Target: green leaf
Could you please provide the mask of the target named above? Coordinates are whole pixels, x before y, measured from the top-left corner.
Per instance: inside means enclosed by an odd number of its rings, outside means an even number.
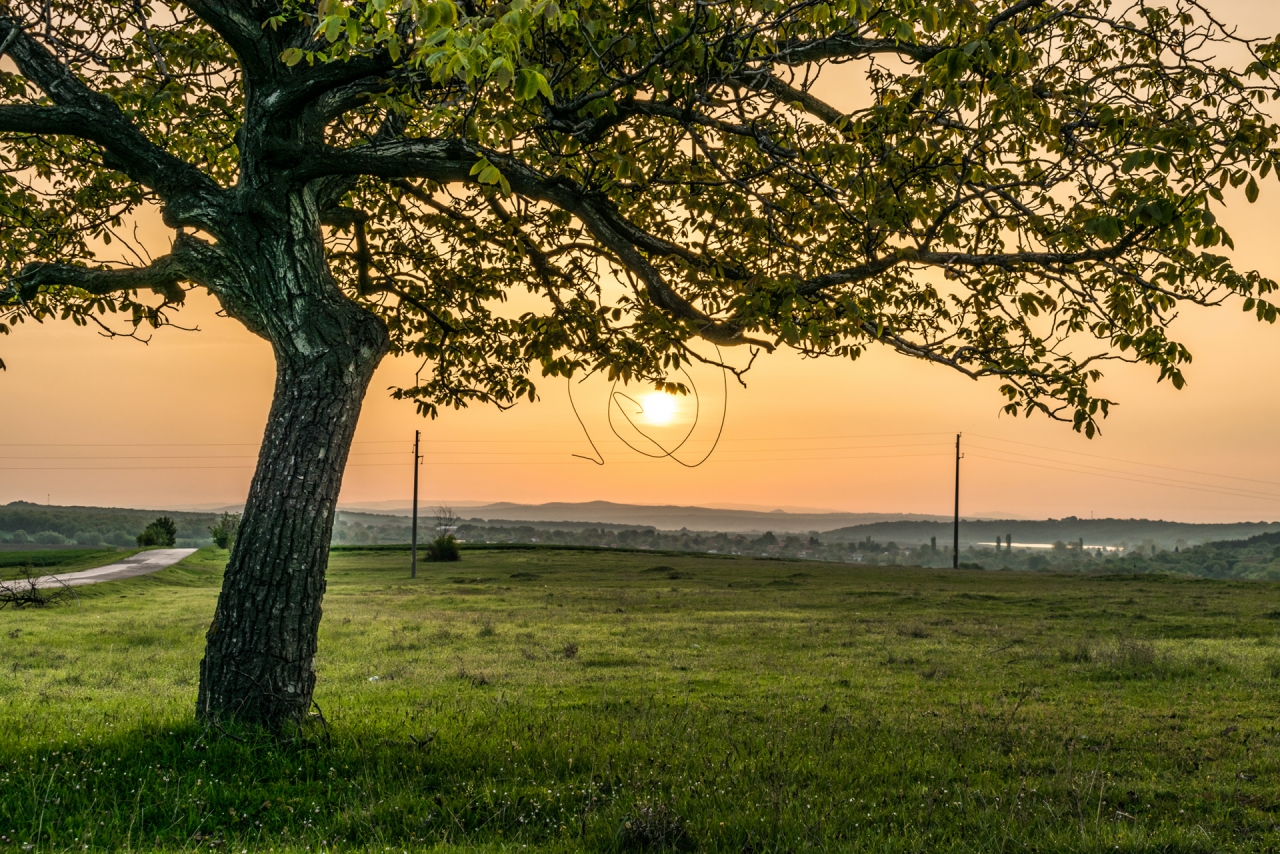
[[[551,87],[545,76],[539,72],[534,72],[533,75],[537,91],[541,93],[549,102],[553,100]]]
[[[1253,177],[1250,177],[1246,190],[1246,197],[1250,203],[1254,203],[1258,200],[1260,193],[1259,187],[1256,181]]]

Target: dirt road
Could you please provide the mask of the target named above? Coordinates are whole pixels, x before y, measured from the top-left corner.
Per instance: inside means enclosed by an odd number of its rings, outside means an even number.
[[[182,549],[175,548],[149,550],[109,565],[81,571],[63,573],[45,576],[36,579],[36,585],[44,589],[63,585],[72,586],[80,586],[135,577],[156,572],[172,565],[194,553],[196,549]]]

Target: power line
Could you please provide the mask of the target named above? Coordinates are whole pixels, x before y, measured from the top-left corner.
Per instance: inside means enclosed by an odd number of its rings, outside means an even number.
[[[1261,497],[1280,499],[1280,495],[1273,493],[1226,485],[1210,484],[1168,477],[1156,474],[1119,471],[1077,462],[1052,459],[1003,449],[987,448],[976,446],[981,450],[1062,465],[1072,466],[1081,469],[1088,469],[1109,474],[1128,475],[1135,478],[1142,478],[1146,482],[1155,485],[1182,485],[1230,491],[1242,495],[1255,495]]]
[[[1090,472],[1067,468],[1017,460],[1010,460],[998,457],[990,457],[975,453],[970,455],[979,458],[1011,463],[1016,465],[1031,466],[1082,475],[1123,480],[1138,483],[1207,492],[1235,497],[1252,498],[1261,498],[1267,500],[1280,501],[1280,496],[1272,496],[1260,494],[1253,494],[1214,488],[1208,485],[1197,486],[1179,483],[1164,483],[1116,474],[1110,474],[1102,472]]]
[[[210,443],[175,443],[153,442],[131,443],[94,443],[90,442],[76,443],[0,443],[0,447],[63,447],[67,448],[94,447],[260,447],[261,441],[254,442]],[[878,438],[908,438],[924,436],[942,436],[951,434],[944,431],[927,432],[829,435],[825,436],[760,437],[752,438],[724,439],[723,442],[815,441]],[[509,445],[517,444],[510,439],[422,439],[423,444],[499,444]],[[579,439],[522,439],[519,444],[581,444]],[[391,440],[356,440],[352,445],[387,444],[408,445],[404,439]]]
[[[37,460],[64,460],[69,461],[92,460],[203,460],[238,459],[256,459],[258,454],[221,455],[203,456],[189,455],[159,456],[155,455],[123,456],[116,455],[106,456],[40,456],[6,457],[0,456],[0,462],[10,460],[23,462]],[[399,451],[389,451],[348,454],[349,457],[385,456],[394,454],[399,455]]]
[[[1101,455],[1085,452],[1060,449],[1047,446],[1007,439],[997,438],[974,433],[970,435],[987,440],[1037,448],[1063,454],[1083,456],[1134,465],[1159,468],[1206,476],[1260,483],[1265,485],[1280,486],[1280,482],[1255,479],[1188,469],[1153,463],[1148,463]]]
[[[162,442],[122,443],[22,443],[0,443],[0,447],[63,447],[67,448],[90,447],[240,447],[261,447],[260,440],[253,442],[166,443]],[[355,445],[382,444],[404,444],[404,440],[361,440],[351,443]]]
[[[0,467],[0,471],[130,471],[137,472],[156,471],[252,469],[254,464],[247,463],[233,466],[138,466],[52,467]],[[762,462],[824,462],[829,460],[888,459],[950,456],[946,453],[918,454],[881,454],[817,458],[811,457],[770,459]],[[502,461],[494,462],[472,461],[451,462],[447,461],[431,462],[431,466],[549,466],[578,465],[572,459],[556,462],[536,462]],[[728,463],[761,462],[760,458],[736,459],[712,458],[708,463]],[[384,463],[363,463],[349,464],[346,468],[399,466],[403,463],[388,462]],[[643,460],[626,460],[611,464],[616,465],[645,465],[655,461]]]
[[[73,457],[57,456],[30,456],[14,457],[0,456],[0,461],[63,460],[115,460],[236,459],[257,456],[248,454],[203,456],[190,454],[170,456],[140,455],[136,456],[77,456]],[[770,449],[764,449],[756,453],[788,453],[887,449],[943,446],[948,443],[936,442],[876,445],[807,447]],[[449,456],[564,456],[566,451],[448,451]],[[362,457],[400,455],[403,451],[375,451],[349,454],[350,457]]]

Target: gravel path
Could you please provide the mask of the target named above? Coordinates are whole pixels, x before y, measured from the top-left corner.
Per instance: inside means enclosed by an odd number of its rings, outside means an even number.
[[[172,565],[197,551],[196,549],[150,549],[113,564],[87,570],[44,576],[36,579],[36,585],[41,588],[49,588],[63,585],[72,586],[80,586],[130,578],[156,572]]]

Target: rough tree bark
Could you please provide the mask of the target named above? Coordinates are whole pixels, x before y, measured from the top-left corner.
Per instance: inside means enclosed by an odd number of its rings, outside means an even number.
[[[275,217],[250,216],[237,231],[231,281],[224,281],[220,294],[228,311],[273,344],[277,370],[274,397],[241,528],[230,559],[202,662],[197,714],[206,721],[234,719],[273,727],[303,718],[309,712],[315,680],[313,669],[333,517],[348,453],[368,383],[389,345],[384,323],[343,296],[327,270],[315,208],[306,197],[295,198]]]

